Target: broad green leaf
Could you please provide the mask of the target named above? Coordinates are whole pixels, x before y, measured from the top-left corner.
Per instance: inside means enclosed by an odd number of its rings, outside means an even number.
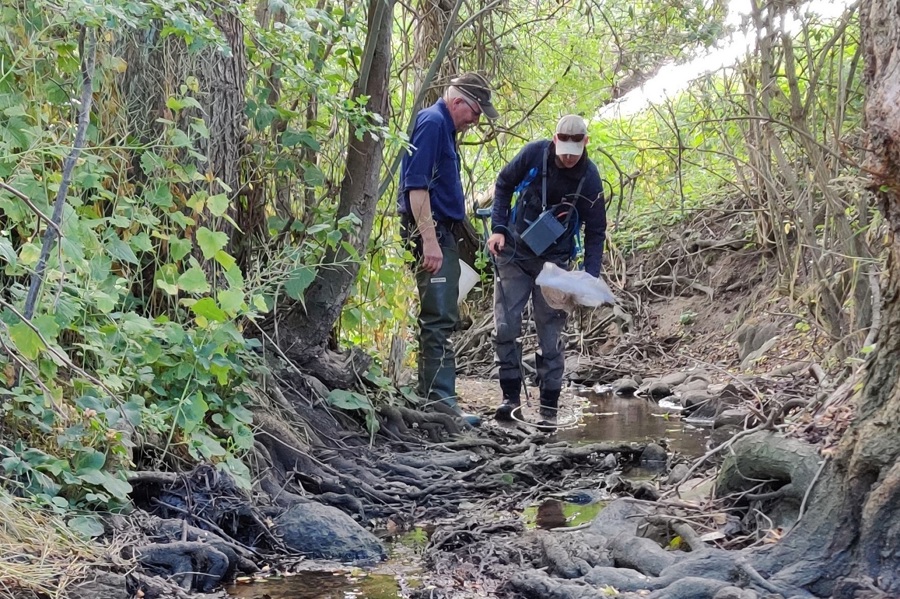
[[[99,470],[103,467],[106,461],[106,457],[104,453],[91,448],[83,448],[77,452],[73,460],[73,466],[77,474],[90,471]]]
[[[175,420],[186,432],[191,433],[202,423],[208,410],[208,404],[203,398],[202,394],[198,391],[184,400],[181,404],[179,412]]]
[[[104,472],[105,476],[102,486],[116,498],[122,501],[127,501],[128,497],[132,490],[132,486],[127,482],[111,474]]]
[[[233,316],[237,314],[242,308],[244,304],[244,295],[242,291],[233,289],[218,291],[217,297],[219,304],[223,310]]]
[[[285,284],[285,291],[290,297],[296,300],[300,300],[308,287],[314,281],[316,276],[316,271],[312,268],[307,266],[303,266],[293,271]]]
[[[240,269],[235,266],[226,268],[225,277],[229,284],[230,288],[242,290],[244,285],[244,279]]]
[[[97,485],[102,485],[106,482],[106,477],[105,473],[98,469],[85,469],[77,472],[77,477],[90,484]]]
[[[109,254],[118,261],[137,265],[139,263],[137,258],[130,246],[117,237],[115,237],[106,243],[106,248]]]
[[[174,264],[166,264],[157,270],[154,276],[154,281],[157,287],[170,295],[178,295],[178,271]]]
[[[202,316],[210,320],[220,322],[224,322],[228,320],[228,315],[219,307],[214,299],[209,297],[206,297],[196,302],[191,306],[191,310],[198,316]]]
[[[36,265],[40,255],[40,246],[33,242],[29,242],[22,245],[19,252],[19,261],[25,266],[34,266]]]
[[[207,200],[207,206],[212,214],[218,217],[224,215],[229,206],[229,200],[225,194],[218,194],[209,197]]]
[[[10,338],[20,353],[27,358],[33,360],[37,358],[45,346],[36,333],[23,321],[9,327],[9,332]]]
[[[214,232],[205,227],[200,227],[196,232],[196,241],[206,259],[210,259],[214,257],[218,251],[224,248],[228,241],[228,236],[222,232]]]
[[[187,107],[201,109],[199,102],[195,98],[189,97],[183,97],[179,98],[173,97],[169,97],[166,101],[166,106],[172,110],[177,112]]]
[[[309,131],[296,131],[289,129],[282,134],[281,143],[287,147],[292,147],[299,144],[307,148],[317,151],[320,149],[320,144]]]
[[[205,139],[209,139],[210,133],[208,128],[205,123],[202,119],[193,119],[189,127],[198,134],[201,138]]]
[[[215,253],[215,260],[227,271],[231,270],[236,264],[236,260],[231,255],[224,251],[221,250]]]
[[[191,250],[192,244],[189,239],[179,238],[174,238],[170,237],[169,248],[169,252],[170,258],[174,261],[179,261],[185,257]]]
[[[197,266],[193,266],[183,273],[178,279],[178,286],[187,293],[192,293],[197,294],[202,293],[206,293],[210,290],[210,286],[206,279],[206,275],[202,269]]]
[[[200,453],[203,457],[208,458],[226,455],[227,452],[217,440],[203,433],[195,433],[192,437],[191,441],[194,446]]]
[[[328,404],[338,408],[352,410],[357,409],[368,410],[372,410],[372,405],[367,397],[358,393],[340,389],[333,389],[326,398]]]
[[[166,166],[165,161],[158,155],[152,151],[147,150],[143,153],[140,160],[141,167],[145,175],[152,176],[155,171],[164,169]]]
[[[32,322],[44,338],[48,341],[55,341],[59,333],[60,328],[55,318],[52,316],[44,314],[36,317],[32,319]]]
[[[93,538],[101,536],[104,532],[104,527],[98,517],[92,516],[77,516],[68,520],[67,527],[85,538]]]

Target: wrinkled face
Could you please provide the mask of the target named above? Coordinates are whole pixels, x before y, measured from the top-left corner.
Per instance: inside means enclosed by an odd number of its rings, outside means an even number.
[[[450,100],[449,105],[450,113],[457,131],[464,131],[470,127],[478,123],[482,112],[480,107],[476,102],[465,97],[458,97]]]

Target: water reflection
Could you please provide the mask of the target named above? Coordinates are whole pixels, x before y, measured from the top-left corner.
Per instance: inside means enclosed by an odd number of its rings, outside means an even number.
[[[395,576],[380,574],[370,574],[355,572],[341,572],[305,571],[289,577],[270,578],[263,582],[256,582],[252,584],[238,584],[227,587],[226,592],[232,597],[242,599],[396,599],[402,596],[400,592],[401,584]]]
[[[523,516],[527,528],[537,528],[548,530],[556,528],[575,527],[591,522],[607,502],[595,502],[585,505],[554,499],[548,499],[537,505],[532,505],[524,509]]]
[[[685,423],[675,414],[670,414],[654,402],[643,398],[625,398],[616,396],[610,392],[595,393],[591,392],[582,396],[575,396],[574,401],[583,400],[587,402],[579,427],[561,430],[557,434],[558,439],[573,443],[616,442],[644,442],[665,440],[668,451],[676,451],[687,456],[699,456],[704,453],[707,432]]]

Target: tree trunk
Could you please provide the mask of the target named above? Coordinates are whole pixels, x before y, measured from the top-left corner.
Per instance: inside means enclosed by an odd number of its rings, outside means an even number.
[[[373,224],[378,197],[378,184],[383,162],[383,141],[380,135],[365,134],[361,139],[355,135],[356,124],[349,123],[349,144],[335,227],[344,219],[351,216],[358,220],[351,233],[346,233],[340,243],[326,254],[315,280],[306,291],[305,301],[296,303],[280,326],[280,341],[289,356],[303,363],[319,355],[326,345],[359,270],[359,265],[341,243],[348,243],[361,257],[365,255]],[[382,115],[387,123],[390,45],[394,0],[370,0],[368,12],[368,34],[359,76],[352,96],[366,95],[369,99],[367,109],[373,113]]]
[[[877,349],[868,364],[864,384],[856,400],[856,416],[833,460],[828,464],[810,496],[809,506],[799,524],[776,546],[759,554],[757,565],[785,580],[800,584],[820,594],[852,597],[855,589],[863,589],[870,582],[892,597],[900,596],[900,384],[900,337],[894,333],[900,329],[900,200],[900,54],[896,50],[900,41],[900,0],[868,0],[862,3],[860,18],[866,63],[868,150],[866,168],[891,231],[887,274],[882,307],[883,325],[877,338]]]

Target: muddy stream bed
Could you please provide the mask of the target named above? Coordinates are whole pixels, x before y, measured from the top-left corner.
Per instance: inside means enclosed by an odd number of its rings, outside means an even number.
[[[225,588],[229,596],[242,599],[397,599],[408,596],[407,590],[423,585],[421,557],[433,528],[417,528],[412,531],[395,535],[388,531],[373,531],[388,545],[389,557],[385,562],[364,568],[310,560],[301,561],[289,569],[295,573],[289,576],[273,576],[240,581]],[[645,443],[651,441],[663,444],[668,453],[677,453],[687,457],[697,457],[705,452],[709,431],[681,420],[676,410],[670,410],[646,399],[617,397],[607,388],[569,390],[561,403],[560,429],[556,434],[557,440],[579,445],[604,441]],[[520,514],[526,527],[548,529],[581,526],[591,521],[608,502],[587,498],[573,498],[545,497],[524,508]],[[623,477],[636,480],[653,478],[657,473],[639,468],[622,472]],[[524,409],[526,419],[534,408],[527,405]],[[488,414],[490,407],[484,404],[479,411]],[[488,420],[484,426],[498,426],[492,421]],[[492,394],[494,385],[483,385],[485,389],[490,388]]]

